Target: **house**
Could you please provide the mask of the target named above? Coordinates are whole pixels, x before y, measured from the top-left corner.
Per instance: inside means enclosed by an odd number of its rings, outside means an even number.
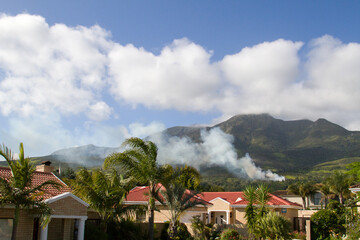
[[[360,184],[358,184],[351,186],[349,189],[352,193],[357,194],[359,194],[360,192]]]
[[[231,225],[235,227],[244,229],[246,224],[245,213],[245,209],[248,203],[244,198],[243,192],[203,192],[194,196],[203,203],[203,205],[199,205],[184,212],[181,216],[180,221],[190,226],[192,217],[198,215],[203,222],[222,225]],[[271,197],[267,204],[269,208],[289,219],[294,227],[294,220],[298,214],[298,210],[302,209],[301,205],[294,203],[280,197],[270,194]],[[125,201],[124,204],[129,205],[147,204],[148,198],[146,194],[148,191],[148,187],[143,186],[141,187],[136,187],[129,192]],[[156,201],[156,206],[159,211],[155,211],[154,223],[162,223],[168,220],[169,213],[166,206],[162,206],[160,202]],[[137,220],[142,221],[146,221],[148,216],[144,215],[142,216],[136,216]]]
[[[349,190],[353,193],[358,195],[359,197],[360,195],[360,184],[355,184],[357,185],[350,186]],[[360,214],[360,201],[358,202],[357,203],[357,209]]]
[[[32,185],[36,186],[48,180],[56,181],[60,186],[57,188],[52,186],[48,186],[45,188],[46,192],[42,196],[44,200],[52,210],[50,222],[44,227],[40,226],[39,218],[35,215],[25,210],[20,210],[20,214],[17,232],[17,239],[26,240],[44,240],[48,239],[53,240],[83,240],[84,236],[85,222],[88,217],[88,204],[73,194],[71,193],[71,189],[55,175],[52,172],[53,168],[49,162],[43,162],[43,164],[37,167],[32,180]],[[14,214],[14,206],[8,205],[0,208],[0,239],[11,239],[12,225]],[[0,167],[0,177],[7,179],[11,179],[11,169],[5,167]]]
[[[311,209],[320,209],[324,204],[322,201],[323,198],[321,192],[318,191],[306,197],[306,203],[310,210]],[[296,203],[302,206],[303,205],[302,198],[298,195],[294,194],[290,191],[286,190],[278,190],[272,193],[277,196],[288,200],[289,201]]]

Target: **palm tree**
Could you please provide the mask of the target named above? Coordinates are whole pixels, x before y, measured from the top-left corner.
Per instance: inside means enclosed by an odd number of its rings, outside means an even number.
[[[128,138],[122,145],[128,148],[124,152],[118,153],[114,153],[110,155],[105,159],[104,166],[106,168],[112,165],[117,165],[121,166],[123,170],[125,170],[126,174],[133,177],[140,182],[146,184],[149,190],[148,193],[148,205],[149,239],[153,240],[154,228],[154,219],[155,201],[155,197],[158,193],[159,189],[160,169],[156,161],[157,157],[157,147],[153,142],[149,141],[145,141],[139,138]]]
[[[322,199],[323,200],[324,200],[325,209],[327,208],[327,204],[328,204],[329,197],[332,193],[330,189],[330,186],[329,185],[325,183],[326,184],[321,184],[319,190],[323,196]]]
[[[245,217],[247,221],[247,223],[248,229],[250,234],[254,234],[254,233],[256,226],[256,218],[257,220],[256,208],[254,205],[256,204],[257,200],[257,198],[256,187],[255,187],[251,185],[246,187],[243,193],[244,193],[244,197],[248,202],[248,203],[245,209]]]
[[[169,227],[169,233],[170,239],[176,239],[177,235],[177,229],[181,214],[188,209],[195,206],[200,204],[204,206],[204,202],[200,200],[196,197],[196,193],[185,188],[179,180],[182,175],[182,170],[177,168],[172,176],[172,179],[167,179],[167,181],[163,182],[163,186],[160,190],[161,195],[158,195],[156,198],[159,202],[166,206],[169,211],[170,216],[169,217],[170,224]]]
[[[273,211],[272,211],[268,213],[258,221],[257,226],[257,227],[260,233],[261,231],[261,237],[264,239],[269,239],[273,240],[278,239],[290,239],[291,224],[289,220]]]
[[[269,187],[264,184],[260,184],[262,185],[259,185],[256,191],[257,201],[259,205],[259,207],[258,214],[260,218],[264,216],[268,213],[268,209],[266,208],[266,204],[267,204],[271,197],[269,194]]]
[[[95,210],[100,215],[103,232],[107,233],[107,226],[110,221],[117,221],[119,216],[128,214],[135,209],[123,206],[123,202],[132,185],[129,181],[125,180],[114,170],[108,173],[98,169],[90,171],[86,169],[82,169],[76,173],[76,178],[73,180],[69,180],[71,186],[75,194],[81,197],[85,201],[89,203],[91,208]]]
[[[315,193],[317,189],[316,188],[314,185],[314,184],[307,182],[296,182],[298,183],[291,184],[288,188],[289,191],[295,194],[300,196],[302,199],[303,205],[303,209],[306,209],[308,206],[306,199],[310,195]]]
[[[337,195],[339,196],[340,204],[343,204],[344,202],[345,197],[349,196],[350,192],[349,188],[352,183],[353,183],[354,179],[352,176],[338,171],[335,171],[326,181],[326,182],[329,186],[331,191]]]
[[[29,158],[24,158],[24,152],[23,143],[20,143],[19,151],[19,159],[15,161],[10,149],[3,145],[0,149],[0,154],[7,162],[10,168],[12,175],[10,179],[5,179],[0,177],[0,205],[9,204],[15,205],[12,235],[12,239],[15,240],[16,238],[17,229],[19,218],[20,209],[35,210],[40,216],[43,225],[49,223],[51,210],[43,200],[41,196],[43,195],[45,187],[51,185],[57,187],[60,185],[53,181],[46,181],[36,186],[31,184],[35,168],[31,163]]]

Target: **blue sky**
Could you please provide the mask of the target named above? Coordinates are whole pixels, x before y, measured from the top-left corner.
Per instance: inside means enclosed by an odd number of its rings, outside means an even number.
[[[354,1],[66,1],[14,1],[1,3],[0,34],[0,142],[16,149],[19,142],[23,141],[28,154],[32,156],[48,154],[60,148],[91,143],[102,146],[118,146],[126,137],[135,136],[142,137],[165,128],[179,125],[212,124],[237,114],[268,113],[281,119],[311,119],[326,118],[352,130],[360,130],[360,93],[360,43],[360,1]]]

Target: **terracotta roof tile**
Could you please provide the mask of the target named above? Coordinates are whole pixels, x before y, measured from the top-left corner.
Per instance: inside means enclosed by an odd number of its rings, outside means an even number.
[[[140,186],[133,188],[128,194],[125,201],[132,202],[137,202],[141,203],[149,201],[147,200],[149,199],[147,194],[148,192],[149,187],[147,186]],[[204,204],[210,205],[212,204],[203,199],[202,195],[201,194],[197,194],[191,199],[198,201],[205,203]],[[162,185],[158,186],[164,189],[165,189]],[[188,190],[186,190],[186,193],[191,192]]]
[[[238,206],[244,205],[244,206],[248,204],[248,201],[245,200],[243,192],[203,192],[202,194],[203,198],[207,201],[210,201],[218,197],[229,202],[230,204],[235,205],[240,205]],[[270,205],[293,206],[296,207],[301,207],[301,206],[295,203],[289,201],[280,197],[270,194],[271,197],[267,204]]]
[[[32,182],[32,186],[37,186],[46,181],[51,180],[55,182],[59,183],[59,187],[57,188],[53,186],[46,186],[44,189],[44,195],[41,197],[45,200],[53,197],[66,192],[71,192],[71,190],[68,186],[52,173],[41,172],[35,171],[33,177]],[[11,178],[12,174],[10,168],[4,167],[0,167],[0,177],[1,177],[8,180]]]

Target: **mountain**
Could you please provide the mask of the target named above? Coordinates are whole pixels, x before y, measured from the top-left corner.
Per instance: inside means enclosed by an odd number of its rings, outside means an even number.
[[[169,128],[164,131],[169,137],[174,136],[181,138],[186,137],[197,143],[201,142],[201,131],[208,131],[214,128],[219,128],[226,133],[231,134],[234,138],[234,146],[240,158],[248,152],[256,164],[264,169],[268,169],[280,173],[298,173],[314,169],[318,172],[328,171],[329,167],[333,168],[342,167],[347,163],[359,160],[360,154],[360,132],[356,131],[349,131],[342,127],[330,122],[325,119],[319,119],[315,121],[305,120],[286,121],[275,118],[267,114],[238,115],[216,125],[209,127],[175,127]],[[33,159],[38,162],[49,160],[53,162],[57,165],[74,167],[83,166],[91,167],[96,166],[101,166],[106,156],[114,152],[119,151],[119,148],[101,147],[91,145],[88,145],[58,150],[47,156],[38,157]],[[202,173],[212,175],[213,169],[205,167]]]
[[[175,127],[164,130],[169,136],[187,137],[196,142],[200,142],[200,132],[209,130],[213,128],[219,128],[223,131],[234,136],[234,145],[239,156],[243,156],[248,152],[256,164],[263,168],[270,169],[280,172],[296,171],[309,169],[318,164],[343,158],[357,157],[360,156],[360,132],[356,131],[349,131],[340,126],[330,122],[325,119],[319,119],[315,122],[308,120],[284,121],[273,117],[267,114],[262,114],[256,115],[253,114],[249,115],[238,115],[233,117],[228,120],[211,127]]]
[[[83,166],[90,167],[100,166],[103,164],[104,160],[109,154],[120,151],[120,148],[102,147],[97,146],[90,144],[87,145],[76,147],[67,148],[55,151],[49,155],[45,156],[37,157],[32,157],[32,159],[36,164],[45,161],[51,161],[55,166],[70,167],[75,168]]]

